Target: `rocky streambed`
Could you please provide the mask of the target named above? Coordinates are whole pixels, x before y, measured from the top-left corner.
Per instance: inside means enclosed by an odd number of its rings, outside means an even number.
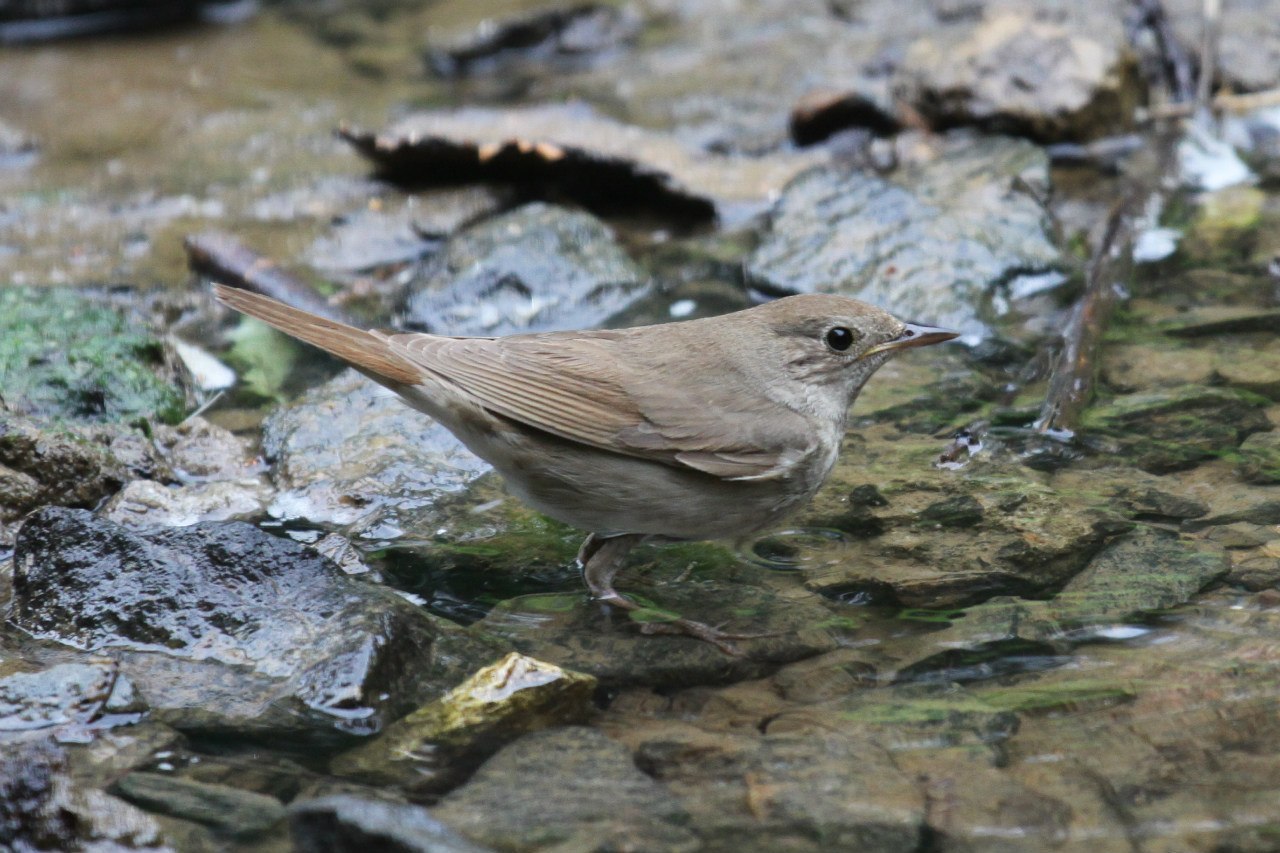
[[[1218,126],[1139,121],[1181,102],[1177,66],[1198,49],[1201,4],[1105,4],[678,3],[270,4],[231,20],[123,36],[3,47],[0,71],[0,850],[1080,850],[1274,850],[1280,664],[1280,122],[1266,105],[1227,112]],[[587,600],[573,561],[582,534],[531,512],[450,434],[359,375],[216,307],[184,256],[183,237],[228,231],[282,266],[247,265],[320,309],[376,326],[468,335],[662,322],[720,313],[791,292],[840,292],[964,332],[960,345],[914,351],[883,368],[856,403],[836,471],[816,499],[783,527],[745,540],[637,548],[618,584],[648,609],[764,634],[733,658],[690,638],[643,635],[640,623]],[[1277,85],[1280,6],[1232,3],[1220,22],[1214,82],[1232,98],[1265,98]],[[1102,254],[1117,303],[1081,376],[1097,384],[1072,430],[1045,429],[1045,404],[1081,295],[1094,291]],[[1109,245],[1100,232],[1137,186],[1130,241]]]

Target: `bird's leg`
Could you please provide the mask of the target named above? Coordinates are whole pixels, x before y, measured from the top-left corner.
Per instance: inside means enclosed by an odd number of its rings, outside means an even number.
[[[647,537],[637,534],[607,536],[591,533],[581,547],[577,558],[586,584],[593,599],[622,610],[634,612],[648,608],[618,593],[613,586],[614,577],[620,569],[626,554]],[[693,637],[712,644],[727,654],[740,657],[741,652],[731,641],[771,636],[776,634],[748,634],[728,633],[710,625],[678,617],[667,621],[641,623],[641,633],[684,635]]]

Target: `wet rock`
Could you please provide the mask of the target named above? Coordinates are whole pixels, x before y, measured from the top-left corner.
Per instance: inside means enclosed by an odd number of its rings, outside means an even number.
[[[826,486],[796,520],[803,527],[832,528],[851,534],[815,548],[803,569],[806,586],[834,597],[866,591],[909,607],[943,608],[972,603],[999,593],[1027,593],[1055,588],[1074,575],[1103,544],[1127,523],[1095,497],[1056,490],[1049,479],[1016,462],[980,457],[958,472],[932,466],[940,445],[938,440],[905,436],[881,427],[864,431],[863,439],[847,448]],[[858,505],[868,486],[874,486],[882,506]]]
[[[245,440],[226,429],[211,423],[200,417],[191,417],[172,427],[163,424],[154,430],[154,440],[159,451],[163,454],[178,477],[185,480],[206,479],[237,479],[257,468],[255,455]]]
[[[88,787],[105,788],[129,772],[155,766],[182,753],[185,741],[183,736],[173,728],[149,718],[138,719],[134,714],[132,724],[108,729],[94,729],[92,741],[65,744],[69,773],[78,783]]]
[[[286,808],[275,798],[228,786],[197,782],[170,774],[147,772],[134,772],[123,777],[113,787],[114,794],[146,810],[208,826],[221,833],[236,837],[251,837],[265,832],[284,818]]]
[[[1247,438],[1240,446],[1241,463],[1240,472],[1243,479],[1247,482],[1261,484],[1273,484],[1280,483],[1280,431],[1257,432]]]
[[[899,170],[887,177],[828,168],[812,170],[792,181],[773,210],[768,233],[745,267],[749,284],[770,293],[831,292],[863,299],[900,315],[959,330],[971,344],[986,336],[993,313],[988,302],[995,288],[1021,273],[1053,269],[1059,262],[1058,253],[1046,234],[1043,213],[1030,197],[1011,188],[1016,177],[1036,185],[1047,182],[1047,162],[1042,152],[1029,144],[1007,139],[976,139],[958,136],[949,139],[938,157],[931,162]]]
[[[109,500],[99,512],[102,518],[119,524],[137,526],[186,526],[200,522],[237,520],[246,521],[262,517],[271,495],[270,487],[255,477],[239,481],[223,481],[170,487],[148,480],[133,481]]]
[[[826,608],[821,598],[798,587],[792,579],[777,582],[763,569],[734,560],[702,561],[694,551],[683,555],[678,545],[657,548],[649,569],[630,570],[618,576],[618,590],[647,606],[628,616],[589,601],[581,591],[527,595],[501,602],[479,623],[484,629],[507,640],[524,654],[597,677],[605,686],[642,685],[669,687],[701,683],[722,683],[757,677],[782,662],[806,658],[834,648],[836,633],[849,625]],[[646,624],[663,622],[675,615],[762,637],[734,641],[742,656],[731,657],[708,643],[683,636],[645,635]]]
[[[446,791],[506,742],[531,731],[584,720],[592,713],[596,679],[514,653],[484,668],[434,702],[398,720],[371,743],[337,757],[331,765],[336,774],[357,777],[378,784],[398,784],[419,791]]]
[[[630,260],[605,224],[587,214],[543,204],[532,204],[484,221],[456,235],[411,286],[406,323],[409,328],[449,335],[491,335],[595,327],[644,294],[647,285],[643,271]]]
[[[825,732],[774,734],[761,738],[738,735],[719,737],[670,729],[636,737],[637,763],[669,788],[689,810],[691,826],[711,849],[834,850],[910,851],[919,849],[925,801],[914,782],[897,768],[888,748],[871,740]]]
[[[35,671],[14,670],[8,663],[0,664],[0,738],[8,738],[17,733],[53,729],[66,730],[83,726],[98,718],[104,711],[117,685],[118,667],[106,661],[99,663],[66,663]],[[127,682],[120,683],[117,701],[131,690]],[[122,719],[121,724],[137,718]]]
[[[668,136],[599,117],[581,104],[504,110],[471,109],[411,116],[380,135],[344,130],[343,137],[378,166],[380,174],[394,181],[415,184],[446,184],[478,181],[520,185],[539,194],[569,198],[595,211],[653,211],[682,220],[703,221],[716,217],[739,219],[749,210],[759,210],[792,176],[823,159],[819,154],[779,154],[758,158],[743,158],[699,152]]]
[[[32,164],[37,160],[39,148],[38,143],[16,127],[4,121],[0,121],[0,171],[5,170],[22,168]]]
[[[1087,626],[1123,623],[1144,613],[1166,609],[1190,601],[1195,594],[1227,573],[1231,561],[1219,545],[1180,538],[1155,530],[1139,531],[1109,545],[1049,601],[992,600],[964,611],[964,616],[954,624],[951,633],[973,642],[1018,638],[1030,640],[1050,639]]]
[[[94,789],[77,787],[66,773],[65,755],[47,741],[15,746],[9,744],[0,755],[0,841],[10,850],[74,850],[97,851],[142,850],[170,850],[163,843],[155,821],[129,804]]]
[[[1090,408],[1084,415],[1083,428],[1087,437],[1103,439],[1110,445],[1109,449],[1143,470],[1158,474],[1190,468],[1206,460],[1232,453],[1249,434],[1270,429],[1261,400],[1248,393],[1214,388],[1183,386],[1163,391],[1118,397]]]
[[[452,508],[461,503],[471,507],[466,489],[491,468],[472,454],[447,429],[398,400],[394,395],[350,369],[272,414],[264,424],[263,453],[274,462],[273,475],[279,492],[268,508],[273,517],[304,519],[313,524],[337,527],[354,538],[394,539],[409,534],[429,539],[445,526]]]
[[[427,810],[419,806],[363,799],[346,794],[296,802],[289,808],[289,819],[294,847],[300,853],[365,853],[371,849],[390,853],[487,853],[491,850],[469,841],[433,818]]]
[[[186,402],[182,393],[164,376],[165,352],[160,340],[104,302],[64,288],[0,288],[0,396],[11,413],[84,423],[119,423],[141,419],[175,423],[185,414]]]
[[[1270,311],[1251,306],[1223,305],[1213,305],[1184,312],[1164,324],[1162,328],[1166,334],[1177,337],[1188,338],[1234,334],[1266,333],[1280,326],[1280,311]]]
[[[1046,140],[1078,140],[1111,134],[1131,123],[1141,93],[1133,55],[1119,43],[1099,39],[1097,35],[1033,17],[1034,13],[1009,11],[994,15],[969,30],[953,28],[912,43],[896,76],[895,91],[937,128],[969,125]]]
[[[445,78],[484,75],[518,76],[522,74],[580,69],[603,59],[635,39],[639,34],[641,22],[631,9],[598,3],[575,3],[543,9],[495,22],[488,20],[476,31],[452,42],[436,41],[427,49],[427,64],[436,74]]]
[[[49,426],[6,412],[0,407],[0,523],[14,522],[36,507],[52,504],[92,508],[134,478],[147,476],[169,481],[174,475],[150,443],[140,434],[126,428],[102,426],[87,427]]]
[[[84,511],[49,508],[31,515],[20,530],[15,553],[14,602],[9,621],[31,635],[86,649],[112,649],[123,670],[142,690],[158,719],[183,729],[314,735],[334,730],[376,730],[384,716],[392,718],[438,695],[492,653],[493,646],[423,612],[394,593],[350,579],[307,548],[240,523],[134,530],[96,519]]]
[[[627,749],[594,729],[567,727],[530,734],[505,748],[478,769],[471,781],[446,796],[431,812],[433,817],[476,842],[511,852],[550,849],[629,849],[641,851],[692,851],[700,848],[699,840],[686,826],[689,816],[666,788],[636,768]]]

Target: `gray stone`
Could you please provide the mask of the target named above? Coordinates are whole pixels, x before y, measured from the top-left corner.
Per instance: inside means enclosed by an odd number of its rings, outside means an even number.
[[[427,332],[454,335],[492,335],[585,328],[599,326],[643,294],[647,288],[646,275],[624,252],[607,226],[589,214],[537,203],[483,221],[455,235],[441,253],[428,261],[422,274],[410,287],[406,324]]]
[[[156,717],[179,728],[320,734],[337,729],[365,730],[439,695],[496,653],[494,645],[428,614],[391,592],[350,578],[306,547],[238,523],[137,530],[98,520],[83,511],[49,508],[30,515],[19,533],[15,556],[13,624],[35,636],[86,649],[110,649],[150,702]]]
[[[627,749],[593,728],[566,727],[530,734],[503,749],[481,767],[468,783],[447,795],[431,812],[432,816],[471,839],[505,851],[626,849],[643,853],[677,853],[697,850],[701,843],[686,826],[688,815],[665,787],[637,769]]]
[[[826,292],[861,298],[903,317],[959,330],[971,344],[986,336],[994,316],[990,303],[995,288],[1021,273],[1054,269],[1061,260],[1047,234],[1043,212],[1033,199],[1012,189],[1016,177],[1038,186],[1047,182],[1047,161],[1042,151],[1027,143],[1008,139],[953,136],[933,161],[905,168],[887,177],[828,168],[813,169],[790,183],[772,213],[768,232],[745,266],[749,283],[771,293]]]
[[[475,844],[448,828],[420,806],[359,798],[349,795],[335,795],[293,803],[289,809],[289,822],[295,849],[300,853],[365,853],[372,850],[389,853],[490,853],[490,848]]]
[[[1082,139],[1114,134],[1131,123],[1141,93],[1134,58],[1122,43],[1053,21],[1037,20],[1032,10],[997,13],[968,30],[962,27],[947,28],[912,43],[896,76],[895,91],[937,127],[970,125],[1047,140]]]
[[[222,833],[234,836],[251,837],[265,832],[285,817],[285,807],[273,797],[228,786],[203,783],[168,774],[149,772],[134,772],[120,779],[114,786],[114,792],[121,797],[147,810],[202,824]]]
[[[24,851],[66,850],[87,853],[118,853],[130,850],[167,851],[156,823],[152,818],[127,803],[95,789],[79,787],[67,774],[65,754],[48,741],[8,746],[0,753],[0,844],[5,850]]]

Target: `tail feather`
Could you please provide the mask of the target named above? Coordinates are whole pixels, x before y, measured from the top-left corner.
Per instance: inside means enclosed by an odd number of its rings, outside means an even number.
[[[246,290],[215,283],[214,292],[217,299],[232,308],[260,320],[289,335],[319,348],[350,364],[377,381],[387,384],[413,385],[421,382],[421,370],[393,352],[385,339],[378,335],[295,308],[272,298]]]

